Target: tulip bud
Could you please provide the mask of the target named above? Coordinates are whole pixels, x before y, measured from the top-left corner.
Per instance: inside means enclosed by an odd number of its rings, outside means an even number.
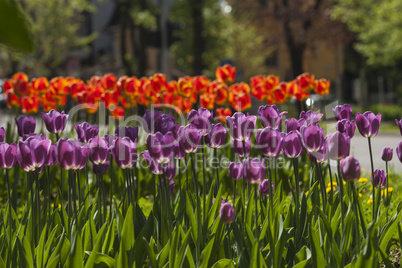
[[[57,110],[51,110],[47,113],[43,113],[42,111],[42,117],[44,121],[46,128],[49,132],[54,134],[56,133],[60,133],[64,130],[68,118],[68,114],[65,114],[63,110],[60,114]]]
[[[373,113],[374,112],[368,111],[363,114],[357,113],[355,117],[357,127],[360,133],[363,137],[373,137],[377,135],[379,130],[379,128],[381,121],[381,116],[380,112],[377,116]]]
[[[219,213],[220,218],[223,223],[231,223],[234,221],[235,217],[235,210],[233,205],[229,203],[225,203],[221,205],[221,207]]]
[[[361,177],[360,176],[361,172],[359,163],[357,159],[352,156],[348,156],[340,162],[340,167],[343,180],[347,182],[357,180]]]
[[[274,186],[272,182],[271,183],[268,179],[264,179],[266,180],[263,180],[259,186],[259,192],[263,195],[268,196],[270,191],[272,194],[273,192],[273,188]],[[271,187],[271,189],[268,188]]]
[[[392,160],[393,154],[393,149],[392,149],[388,147],[384,147],[382,151],[381,157],[383,161],[387,162]]]
[[[22,137],[25,135],[33,133],[35,131],[36,123],[34,117],[28,117],[23,115],[15,119],[17,125],[18,133],[19,136]]]
[[[243,176],[243,167],[242,163],[230,162],[229,165],[228,170],[229,168],[229,174],[232,179],[237,180],[241,179]]]
[[[376,169],[374,172],[374,186],[377,187],[380,185],[382,186],[380,187],[385,187],[386,185],[387,180],[387,176],[384,170]],[[373,181],[373,176],[371,178]]]

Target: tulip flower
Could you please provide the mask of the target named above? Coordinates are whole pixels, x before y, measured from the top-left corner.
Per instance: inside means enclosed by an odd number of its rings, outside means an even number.
[[[396,148],[396,153],[401,163],[402,163],[402,142],[401,140]]]
[[[163,174],[163,170],[162,165],[155,161],[150,155],[149,151],[147,150],[141,153],[142,156],[145,160],[151,173],[158,175]]]
[[[334,160],[339,160],[349,156],[350,150],[350,138],[345,134],[338,131],[337,131],[332,134],[328,136],[326,141],[327,143],[328,153],[330,158]]]
[[[0,142],[4,142],[5,138],[5,129],[2,127],[0,127]]]
[[[112,147],[112,146],[114,142],[119,136],[111,135],[106,134],[104,138],[107,144],[107,145],[109,148]],[[134,143],[137,143],[137,140],[133,140],[135,141],[132,140]],[[124,136],[120,138],[126,137],[128,136]],[[129,136],[128,138],[131,140],[131,138]]]
[[[102,174],[103,175],[105,174],[110,164],[110,161],[107,161],[101,164],[94,164],[93,166],[93,170],[94,174],[98,175]]]
[[[309,157],[314,161],[312,162],[316,161],[319,163],[323,163],[327,161],[328,157],[327,141],[326,143],[327,138],[324,138],[324,139],[321,146],[319,150],[314,152],[308,152]],[[311,158],[312,156],[313,158],[313,159]]]
[[[231,116],[232,115],[232,111],[228,108],[217,108],[215,111],[215,112],[217,116],[219,121],[222,122],[226,122],[226,118],[227,116]]]
[[[87,147],[90,161],[95,165],[101,165],[105,163],[108,159],[109,155],[109,148],[107,143],[105,139],[98,136],[94,136],[96,137],[89,139]]]
[[[392,160],[393,154],[393,149],[392,149],[388,147],[384,147],[382,151],[381,157],[383,161],[388,162]]]
[[[243,145],[243,142],[233,139],[232,142],[233,149],[236,154],[241,157],[245,157]],[[246,152],[246,156],[249,155],[251,148],[251,139],[248,139],[248,140],[244,142]]]
[[[374,172],[374,183],[373,183],[376,188],[380,185],[382,186],[380,187],[385,187],[387,183],[387,175],[384,170],[376,169]],[[371,178],[373,181],[373,176]]]
[[[228,223],[232,223],[235,219],[235,210],[233,205],[229,203],[225,203],[220,206],[219,216],[221,221],[226,224]]]
[[[258,115],[261,122],[264,128],[269,127],[273,128],[271,129],[276,129],[280,128],[282,119],[282,116],[287,113],[286,111],[281,113],[280,113],[278,108],[274,105],[267,105],[259,107],[258,111]]]
[[[360,165],[357,159],[352,156],[347,156],[347,157],[343,159],[340,163],[340,169],[342,176],[343,180],[347,181],[346,182],[358,180],[360,177],[361,172],[360,167]]]
[[[396,123],[400,130],[401,136],[402,134],[402,118],[399,122],[397,119],[395,119]]]
[[[78,171],[82,169],[86,166],[88,157],[88,152],[86,148],[79,142],[72,139],[64,140],[65,139],[60,139],[57,144],[57,161],[60,167],[66,170]]]
[[[257,143],[259,149],[263,155],[272,158],[276,158],[279,154],[282,148],[282,142],[284,135],[283,133],[276,129],[272,129],[271,127],[267,127],[263,129],[259,129],[257,132],[256,139],[256,145]]]
[[[208,135],[211,130],[212,126],[211,127],[213,117],[213,113],[208,110],[204,108],[200,108],[198,111],[194,110],[191,110],[189,114],[187,115],[188,121],[189,124],[193,124],[200,132],[203,136],[204,136]]]
[[[151,111],[147,110],[144,115],[143,118],[143,126],[144,130],[148,133],[153,133],[160,132],[164,135],[166,134],[170,131],[175,135],[178,129],[179,125],[175,121],[174,116],[170,115],[164,115],[161,111],[155,110],[156,111]]]
[[[27,134],[23,135],[23,141],[25,141],[29,138],[33,137],[37,139],[44,140],[46,139],[46,136],[44,134],[30,133],[32,134]]]
[[[321,147],[322,143],[324,139],[324,129],[315,124],[309,124],[311,125],[301,127],[301,139],[303,147],[309,152],[314,152],[318,151]]]
[[[118,137],[122,138],[123,137],[127,137],[132,141],[136,143],[138,139],[138,135],[139,129],[138,127],[129,127],[119,126],[121,127],[117,127],[115,131],[115,136]]]
[[[267,179],[263,180],[259,185],[259,191],[262,195],[267,196],[268,196],[270,192],[273,192],[274,184]],[[271,189],[268,188],[271,187]]]
[[[158,132],[154,134],[148,134],[147,138],[146,139],[146,145],[150,154],[151,157],[156,161],[161,164],[168,163],[174,156],[174,142],[175,140],[173,135],[172,132],[169,132],[165,135],[159,132]]]
[[[239,141],[244,141],[250,138],[254,130],[254,129],[256,122],[256,116],[246,116],[242,113],[241,112],[237,112],[231,117],[227,116],[226,121],[230,133],[233,138]]]
[[[181,148],[179,144],[179,142],[175,142],[174,145],[174,158],[177,159],[182,159],[186,157],[187,155],[188,154],[184,152]]]
[[[51,110],[47,113],[42,112],[42,117],[44,121],[46,128],[49,132],[54,134],[56,133],[60,133],[64,130],[68,118],[68,114],[65,114],[63,110],[60,114],[57,110]]]
[[[243,176],[243,167],[242,163],[238,162],[230,162],[228,168],[230,177],[235,180],[240,180]]]
[[[264,162],[262,162],[257,158],[247,158],[243,160],[243,178],[248,182],[252,184],[257,184],[261,182],[264,178],[266,173],[266,168]]]
[[[355,117],[357,127],[359,131],[362,136],[367,138],[376,136],[379,130],[379,128],[381,121],[381,114],[375,115],[372,111],[368,111],[363,114],[357,113]]]
[[[15,119],[17,125],[18,133],[19,136],[22,137],[25,135],[33,133],[35,131],[36,123],[34,117],[28,117],[23,115]]]
[[[83,124],[74,124],[76,132],[77,132],[78,140],[83,143],[87,143],[90,139],[98,135],[99,131],[99,127],[97,126],[91,126],[89,123],[85,122],[81,123]]]
[[[334,109],[333,107],[333,112],[336,119],[337,120],[339,121],[343,119],[346,119],[350,121],[352,117],[352,110],[349,104],[346,104],[342,105],[337,105]]]
[[[190,124],[187,124],[189,125],[183,127],[183,126],[180,127],[178,133],[178,139],[180,147],[185,153],[192,153],[197,151],[200,145],[201,138],[201,134],[194,125]]]
[[[13,144],[9,144],[4,142],[0,142],[0,168],[5,169],[10,169],[14,166],[16,158],[17,150],[18,149],[16,144],[12,143]]]
[[[342,119],[336,122],[336,130],[342,133],[344,133],[351,139],[353,138],[355,131],[355,123],[354,121],[350,121],[347,119]]]
[[[175,177],[176,173],[176,166],[174,161],[171,161],[163,165],[164,170],[166,178],[169,180],[171,180]]]
[[[292,131],[300,131],[300,127],[305,124],[305,119],[302,119],[304,118],[298,120],[294,118],[292,118],[288,120],[285,120],[286,132],[287,133],[288,133]]]
[[[282,146],[282,151],[285,155],[286,157],[291,158],[298,158],[301,154],[303,149],[302,146],[301,140],[300,133],[296,131],[291,131],[283,137]]]
[[[51,144],[51,141],[48,139],[43,140],[35,137],[30,137],[25,141],[19,141],[18,145],[18,149],[16,154],[19,165],[23,169],[27,172],[34,171],[40,168],[47,163],[49,153]]]
[[[323,114],[319,113],[318,115],[315,111],[312,110],[306,111],[308,112],[302,111],[300,114],[300,119],[304,119],[305,120],[304,125],[309,126],[307,125],[313,124],[317,124],[320,120],[322,118]]]
[[[50,166],[54,165],[57,161],[57,144],[51,144],[49,152],[48,159],[46,165],[46,166]]]
[[[207,146],[211,148],[219,148],[224,144],[226,137],[226,130],[224,126],[220,123],[216,124],[212,124],[211,126],[211,130],[205,137],[204,135],[204,140]]]
[[[117,166],[123,169],[131,168],[135,166],[136,164],[137,159],[137,155],[136,144],[129,139],[130,138],[124,137],[122,138],[118,137],[114,142],[111,148],[111,152]]]

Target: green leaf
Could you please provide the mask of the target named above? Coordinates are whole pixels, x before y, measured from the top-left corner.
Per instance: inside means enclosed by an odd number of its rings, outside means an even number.
[[[32,39],[27,21],[24,15],[18,7],[12,1],[6,0],[0,0],[0,42],[14,49],[21,50],[25,52],[29,53],[33,52],[34,48],[34,44]]]
[[[39,268],[43,267],[44,253],[45,242],[45,238],[47,225],[46,223],[45,226],[43,230],[42,231],[39,242],[38,246],[36,249],[36,259],[37,267]]]
[[[98,233],[96,240],[95,245],[86,263],[85,268],[90,268],[94,267],[96,258],[101,245],[104,241],[103,240],[103,233],[104,233],[106,228],[106,224],[104,224]]]
[[[81,235],[78,233],[76,233],[73,238],[70,253],[70,258],[71,256],[70,263],[71,267],[83,267],[83,257],[82,244]]]
[[[153,212],[151,212],[143,228],[139,234],[137,238],[134,246],[135,258],[135,262],[136,266],[141,267],[142,267],[146,256],[146,246],[145,246],[143,238],[147,239],[148,241],[151,237],[153,233],[154,229],[154,219]]]
[[[325,267],[326,265],[326,261],[321,247],[320,246],[318,231],[316,231],[312,228],[314,227],[310,227],[310,237],[312,253],[312,259],[314,264],[318,267],[317,265],[319,264],[319,267]]]
[[[380,240],[380,249],[384,252],[386,252],[388,245],[392,238],[395,232],[397,231],[399,220],[397,220],[397,215],[395,215],[395,217],[387,224],[386,228],[383,228],[386,230],[382,230],[382,232]]]
[[[156,259],[156,255],[153,248],[154,248],[154,242],[153,237],[149,243],[148,242],[145,238],[143,238],[144,242],[145,245],[147,250],[150,261],[152,265],[152,267],[158,267],[158,265]]]
[[[187,245],[189,237],[190,237],[191,230],[191,226],[190,228],[187,232],[187,233],[184,237],[181,242],[181,246],[179,252],[176,259],[175,260],[174,266],[175,268],[179,268],[183,266],[184,258],[185,254],[188,249],[188,245]]]
[[[186,192],[187,202],[186,209],[187,215],[189,219],[192,231],[192,236],[194,241],[197,241],[198,237],[198,230],[196,221],[195,216],[195,212],[194,214],[193,208],[191,204],[189,195]]]
[[[115,219],[114,219],[108,229],[104,243],[102,247],[102,253],[104,254],[108,254],[110,251],[112,249],[115,237],[116,221]]]
[[[24,249],[25,249],[25,253],[27,264],[28,262],[28,267],[33,267],[34,261],[34,259],[32,255],[32,251],[30,243],[27,238],[28,237],[23,237],[22,241]]]
[[[50,253],[53,248],[52,247],[54,238],[59,228],[59,226],[55,226],[49,235],[49,236],[46,243],[45,247],[44,262],[45,260],[44,265],[46,265]]]
[[[207,245],[204,249],[201,254],[201,263],[200,268],[207,268],[208,266],[209,259],[211,255],[212,250],[216,236],[213,236],[211,240],[209,241]]]
[[[218,261],[210,268],[223,268],[234,267],[234,266],[231,260],[229,259],[222,259]]]
[[[309,260],[304,260],[300,262],[293,266],[293,268],[301,268],[305,267],[308,261]]]

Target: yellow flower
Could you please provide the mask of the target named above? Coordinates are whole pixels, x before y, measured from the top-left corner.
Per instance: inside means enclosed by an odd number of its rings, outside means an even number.
[[[362,183],[366,183],[368,181],[367,178],[362,177],[362,179],[361,177],[358,181]]]
[[[335,188],[337,186],[337,182],[335,181],[333,181],[332,184]],[[327,185],[329,188],[331,186],[331,182],[330,181]]]
[[[373,202],[372,198],[371,200],[370,198],[368,201],[367,199],[367,204],[371,205]]]
[[[358,197],[362,197],[362,194],[361,193],[357,194],[360,196]]]
[[[393,188],[392,187],[388,187],[388,192],[392,192],[393,190]]]
[[[328,193],[331,191],[331,187],[327,187],[326,190],[327,194]]]
[[[364,173],[365,171],[365,169],[363,168],[361,168],[361,172]]]
[[[306,197],[309,193],[309,191],[306,191],[305,193]]]
[[[346,185],[346,183],[347,182],[343,181],[343,185]]]

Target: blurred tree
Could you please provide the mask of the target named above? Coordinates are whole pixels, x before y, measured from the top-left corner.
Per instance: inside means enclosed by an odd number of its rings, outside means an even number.
[[[332,12],[332,16],[346,23],[351,31],[357,33],[357,42],[355,42],[355,49],[367,59],[367,64],[375,66],[388,66],[396,64],[398,60],[402,59],[402,48],[401,44],[402,36],[402,17],[400,13],[402,10],[402,1],[398,0],[376,1],[378,0],[336,0]]]
[[[93,40],[95,34],[81,37],[80,32],[82,16],[80,15],[85,11],[93,11],[93,6],[89,0],[73,0],[65,1],[43,0],[20,0],[15,2],[21,6],[27,19],[31,25],[31,34],[35,45],[35,49],[31,57],[27,58],[23,55],[18,54],[13,51],[8,51],[13,60],[24,61],[33,72],[37,75],[52,76],[56,74],[56,70],[68,56],[68,52],[74,49],[83,49]]]
[[[180,25],[180,29],[173,32],[178,39],[172,46],[172,51],[176,60],[178,67],[192,74],[204,74],[212,78],[214,77],[216,67],[220,65],[223,60],[231,60],[239,70],[243,70],[245,80],[250,77],[265,70],[264,61],[271,51],[264,43],[263,30],[255,26],[249,19],[248,14],[240,12],[232,12],[232,7],[228,5],[225,1],[215,0],[204,0],[194,7],[194,1],[188,0],[176,0],[172,10],[171,21]],[[194,18],[194,11],[197,15],[201,14],[201,18]]]

